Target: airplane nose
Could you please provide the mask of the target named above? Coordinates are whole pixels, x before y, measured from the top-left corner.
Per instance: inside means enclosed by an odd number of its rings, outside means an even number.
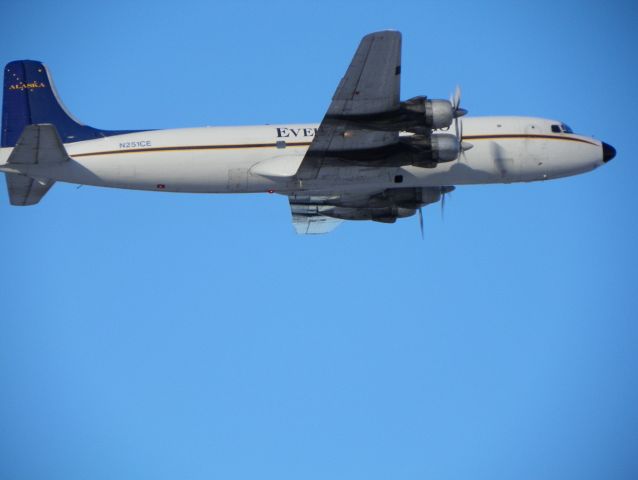
[[[604,163],[606,163],[611,160],[616,156],[616,149],[610,145],[604,142],[602,142],[603,155],[603,159]]]

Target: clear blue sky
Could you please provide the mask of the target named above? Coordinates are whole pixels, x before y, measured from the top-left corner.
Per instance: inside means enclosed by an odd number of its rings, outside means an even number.
[[[319,121],[362,35],[389,27],[404,33],[403,98],[421,94],[446,99],[457,83],[463,85],[464,105],[473,115],[518,114],[562,119],[579,132],[597,136],[619,149],[617,159],[591,174],[545,183],[465,187],[452,194],[443,223],[437,205],[426,209],[426,239],[421,241],[414,217],[394,224],[346,223],[327,237],[296,237],[285,198],[272,195],[207,196],[134,192],[57,184],[38,207],[10,208],[5,187],[0,186],[0,222],[3,241],[0,298],[0,478],[13,480],[190,479],[579,479],[638,479],[638,236],[635,137],[638,9],[633,2],[331,2],[161,2],[18,2],[1,6],[0,62],[29,57],[48,64],[64,102],[79,119],[101,128],[129,129]]]

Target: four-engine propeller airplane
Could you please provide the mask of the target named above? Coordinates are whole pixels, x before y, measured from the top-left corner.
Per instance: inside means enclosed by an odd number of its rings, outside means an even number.
[[[274,192],[288,196],[295,228],[301,234],[326,233],[345,220],[370,220],[389,223],[419,213],[422,228],[421,207],[438,201],[456,185],[525,182],[557,178],[591,171],[615,157],[615,149],[602,141],[576,134],[562,122],[537,118],[502,116],[460,118],[467,112],[461,108],[459,88],[451,100],[431,100],[424,96],[400,101],[401,55],[401,33],[394,31],[381,31],[364,36],[346,73],[339,84],[321,124],[295,124],[237,127],[217,127],[131,131],[105,131],[80,124],[62,105],[46,67],[40,62],[26,60],[10,62],[5,68],[0,170],[5,173],[11,205],[36,205],[56,181],[97,186],[170,192],[223,193]]]

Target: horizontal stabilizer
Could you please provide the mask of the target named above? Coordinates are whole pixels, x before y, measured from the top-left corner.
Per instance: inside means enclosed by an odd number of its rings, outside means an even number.
[[[56,181],[34,175],[38,178],[31,177],[33,166],[40,165],[52,166],[68,161],[69,157],[54,126],[49,124],[28,125],[24,130],[5,165],[0,167],[0,171],[5,170],[10,203],[17,206],[25,206],[37,204]]]
[[[8,160],[8,164],[19,165],[52,164],[62,163],[70,159],[68,156],[55,127],[50,124],[41,124],[39,125],[29,125],[25,127],[21,135]]]
[[[6,180],[11,204],[15,206],[28,206],[37,204],[53,185],[56,182],[52,180],[37,180],[20,174],[6,173]]]

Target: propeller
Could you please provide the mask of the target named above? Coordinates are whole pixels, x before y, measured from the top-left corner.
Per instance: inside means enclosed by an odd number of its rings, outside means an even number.
[[[458,152],[457,159],[463,158],[464,162],[466,160],[465,151],[473,147],[473,145],[467,142],[463,142],[463,122],[455,118],[456,133],[458,144],[459,151]]]
[[[459,117],[463,116],[469,112],[466,109],[460,108],[461,94],[461,89],[459,85],[457,85],[454,93],[451,99],[451,103],[452,105],[454,118],[456,119]]]
[[[442,186],[444,187],[440,187],[441,199],[441,219],[444,220],[445,203],[446,197],[447,194],[452,192],[455,188],[454,186]]]
[[[445,203],[446,193],[448,192],[442,191],[441,198],[441,218],[443,222],[444,220]]]
[[[463,142],[463,123],[459,118],[467,114],[467,110],[460,107],[461,97],[461,88],[457,85],[450,101],[452,105],[455,127],[455,129],[459,147],[459,152],[457,158],[463,157],[465,159],[464,151],[471,149],[473,145],[467,142]]]
[[[441,206],[441,218],[444,219],[445,201],[447,193],[448,194],[455,190],[456,187],[452,186],[442,186],[438,187],[439,191]],[[432,201],[427,201],[423,204],[420,204],[417,209],[418,213],[419,224],[422,240],[424,240],[424,229],[423,206],[428,204],[436,202],[436,200]]]

